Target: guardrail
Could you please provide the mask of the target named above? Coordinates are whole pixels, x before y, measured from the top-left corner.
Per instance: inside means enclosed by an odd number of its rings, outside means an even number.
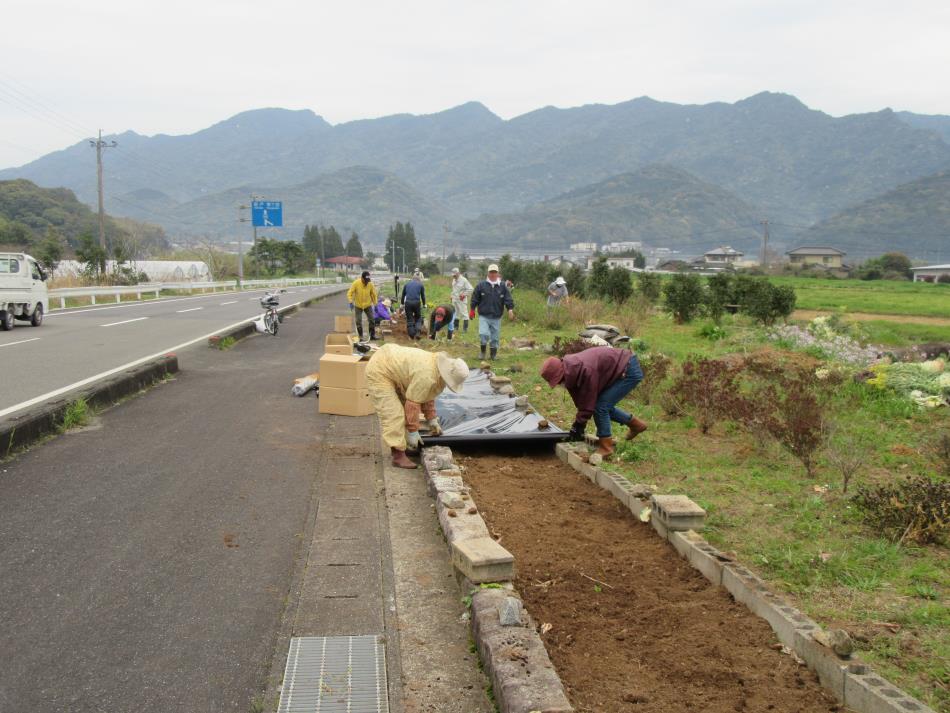
[[[130,286],[107,286],[64,288],[49,290],[50,300],[59,299],[61,309],[66,309],[66,298],[88,297],[93,305],[97,304],[97,297],[105,297],[114,298],[114,303],[120,303],[122,296],[134,294],[139,301],[143,294],[154,294],[156,300],[162,291],[170,290],[194,292],[195,290],[215,292],[219,289],[238,290],[237,281],[218,281],[214,282],[186,282],[146,283]],[[244,280],[241,285],[241,289],[268,287],[283,287],[312,284],[328,284],[339,283],[343,280],[339,276],[323,278],[285,278]]]

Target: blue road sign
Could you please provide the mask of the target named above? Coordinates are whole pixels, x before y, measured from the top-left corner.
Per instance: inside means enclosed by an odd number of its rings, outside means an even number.
[[[252,214],[252,225],[256,227],[282,227],[282,201],[253,201],[251,206]]]

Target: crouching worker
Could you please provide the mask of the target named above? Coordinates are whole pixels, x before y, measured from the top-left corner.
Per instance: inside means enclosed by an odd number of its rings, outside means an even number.
[[[435,339],[437,333],[443,328],[447,327],[448,340],[452,340],[455,327],[455,312],[452,306],[448,305],[440,305],[433,310],[430,315],[429,326],[429,339]]]
[[[460,392],[469,372],[464,360],[451,358],[444,352],[431,353],[417,348],[386,344],[375,353],[367,365],[366,378],[375,409],[380,421],[384,441],[390,447],[393,467],[412,469],[418,467],[406,455],[407,450],[416,451],[423,444],[420,435],[420,418],[424,416],[430,435],[441,435],[441,428],[436,413],[434,399],[447,387],[456,393]]]
[[[386,321],[388,322],[392,320],[392,315],[390,311],[391,301],[380,295],[378,301],[374,308],[374,322],[376,327],[379,328],[382,321]]]
[[[643,374],[636,355],[627,350],[604,346],[590,348],[578,353],[568,355],[563,358],[551,357],[542,364],[541,375],[552,388],[562,384],[571,396],[578,410],[570,434],[573,440],[582,440],[587,421],[593,416],[598,440],[597,453],[606,457],[614,452],[614,442],[612,438],[611,420],[629,427],[626,439],[630,440],[647,429],[646,423],[615,406],[643,380]]]

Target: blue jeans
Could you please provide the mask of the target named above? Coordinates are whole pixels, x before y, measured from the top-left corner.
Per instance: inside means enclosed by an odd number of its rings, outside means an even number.
[[[492,348],[498,348],[500,340],[500,330],[501,318],[491,318],[479,315],[479,330],[480,344],[483,346],[490,342]]]
[[[593,416],[598,438],[610,437],[612,433],[610,420],[626,425],[630,422],[632,415],[616,407],[618,403],[632,391],[643,379],[643,373],[636,355],[632,355],[622,376],[598,394]]]

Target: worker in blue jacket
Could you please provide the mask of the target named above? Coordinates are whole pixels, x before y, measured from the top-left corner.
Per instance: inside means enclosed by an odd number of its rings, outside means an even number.
[[[497,264],[490,264],[488,270],[487,279],[479,283],[474,289],[471,300],[470,319],[474,319],[476,312],[479,317],[479,334],[481,359],[486,357],[486,346],[490,346],[490,359],[495,360],[500,340],[500,329],[501,319],[506,308],[510,319],[514,320],[514,305],[512,296],[509,289],[500,278]]]
[[[410,339],[421,339],[424,326],[422,315],[422,308],[427,306],[425,291],[421,276],[417,271],[410,281],[404,285],[400,301],[404,309],[406,317],[407,332]]]

